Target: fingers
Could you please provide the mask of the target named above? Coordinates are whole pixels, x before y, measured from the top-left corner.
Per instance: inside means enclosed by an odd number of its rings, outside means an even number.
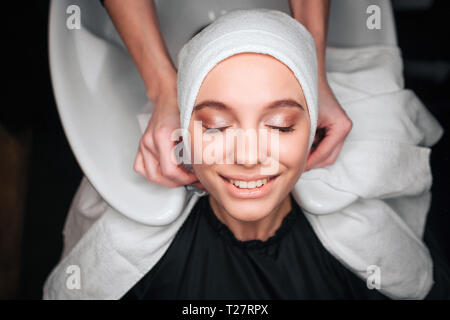
[[[199,182],[196,182],[191,184],[201,190],[206,190],[204,186]]]
[[[311,153],[307,161],[306,170],[309,170],[331,165],[335,162],[338,157],[347,136],[351,129],[352,125],[351,121],[347,117],[348,123],[346,120],[343,125],[334,125],[328,128],[326,134],[322,141],[320,141],[316,149],[313,153]]]
[[[335,132],[328,129],[325,137],[319,143],[317,147],[314,151],[309,157],[307,162],[307,166],[308,170],[312,169],[317,168],[319,163],[323,163],[328,160],[335,147],[340,143],[341,137],[337,136]]]
[[[175,155],[174,150],[175,142],[170,141],[170,132],[163,132],[156,142],[159,151],[161,172],[165,177],[178,183],[183,185],[190,184],[196,181],[197,179],[196,175],[187,171],[181,167],[177,164]]]
[[[156,183],[168,187],[178,187],[182,185],[165,177],[164,177],[161,172],[158,162],[155,157],[143,144],[141,139],[140,145],[138,153],[136,157],[134,168],[136,172],[142,175],[147,178],[151,182]]]
[[[146,176],[144,162],[142,154],[140,150],[139,149],[134,163],[134,171],[144,176]]]
[[[334,164],[338,157],[341,151],[344,144],[344,141],[343,141],[337,145],[333,148],[331,153],[323,160],[321,161],[316,158],[316,162],[312,162],[308,163],[307,168],[307,170],[315,169],[325,167]],[[322,142],[318,147],[314,153],[318,151],[320,151],[321,146],[322,148]]]
[[[170,187],[178,187],[198,181],[196,175],[188,172],[178,165],[177,166],[175,155],[173,151],[173,143],[167,143],[167,140],[171,137],[166,137],[163,135],[158,136],[160,143],[155,143],[152,137],[151,133],[146,133],[141,139],[137,156],[135,161],[134,170],[145,177],[151,182]]]

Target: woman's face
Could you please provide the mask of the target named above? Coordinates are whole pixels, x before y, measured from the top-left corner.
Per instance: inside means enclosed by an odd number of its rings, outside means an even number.
[[[206,76],[198,93],[189,127],[193,168],[199,180],[220,207],[230,216],[240,221],[256,221],[264,218],[276,210],[289,194],[302,173],[306,163],[310,130],[309,114],[301,86],[290,69],[278,60],[269,55],[254,53],[242,53],[230,57],[216,65]],[[194,163],[194,154],[200,155],[196,161],[201,158],[201,163]],[[194,127],[195,121],[201,121],[201,126]],[[207,130],[212,127],[219,130]],[[238,138],[233,138],[233,132]]]

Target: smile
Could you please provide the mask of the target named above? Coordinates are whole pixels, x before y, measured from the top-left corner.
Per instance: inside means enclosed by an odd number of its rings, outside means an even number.
[[[237,187],[243,189],[251,189],[260,187],[266,184],[271,178],[270,176],[269,178],[265,178],[261,180],[246,181],[240,180],[229,179],[229,181]]]
[[[271,191],[272,187],[279,175],[246,179],[248,178],[241,178],[237,179],[236,177],[230,178],[226,177],[219,175],[225,183],[227,190],[231,196],[244,199],[249,199],[263,197],[267,195]]]

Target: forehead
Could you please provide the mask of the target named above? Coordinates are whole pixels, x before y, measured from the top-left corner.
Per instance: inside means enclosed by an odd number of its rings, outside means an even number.
[[[210,80],[219,77],[228,75],[229,76],[237,75],[244,78],[247,75],[251,75],[256,74],[269,76],[275,74],[282,76],[287,76],[293,79],[296,79],[292,71],[281,61],[270,55],[261,53],[246,52],[233,55],[221,61],[213,67],[205,78]]]
[[[299,102],[302,106],[306,104],[300,84],[292,71],[284,64],[277,59],[269,55],[257,53],[242,53],[232,56],[222,61],[213,68],[206,76],[203,81],[196,99],[196,105],[206,100],[218,100],[232,106],[251,105],[266,105],[276,100],[287,99],[291,99]]]

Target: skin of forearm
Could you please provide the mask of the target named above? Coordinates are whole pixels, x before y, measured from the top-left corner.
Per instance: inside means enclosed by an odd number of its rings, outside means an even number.
[[[157,13],[153,0],[106,0],[104,4],[107,11],[126,46],[142,78],[146,88],[146,93],[149,99],[155,101],[162,93],[176,94],[176,71],[171,59],[163,37],[160,31]]]
[[[329,0],[290,0],[289,3],[292,15],[295,19],[305,26],[312,35],[314,39],[317,53],[318,65],[319,86],[327,85],[326,77],[325,54],[328,23],[329,9],[330,4]]]

